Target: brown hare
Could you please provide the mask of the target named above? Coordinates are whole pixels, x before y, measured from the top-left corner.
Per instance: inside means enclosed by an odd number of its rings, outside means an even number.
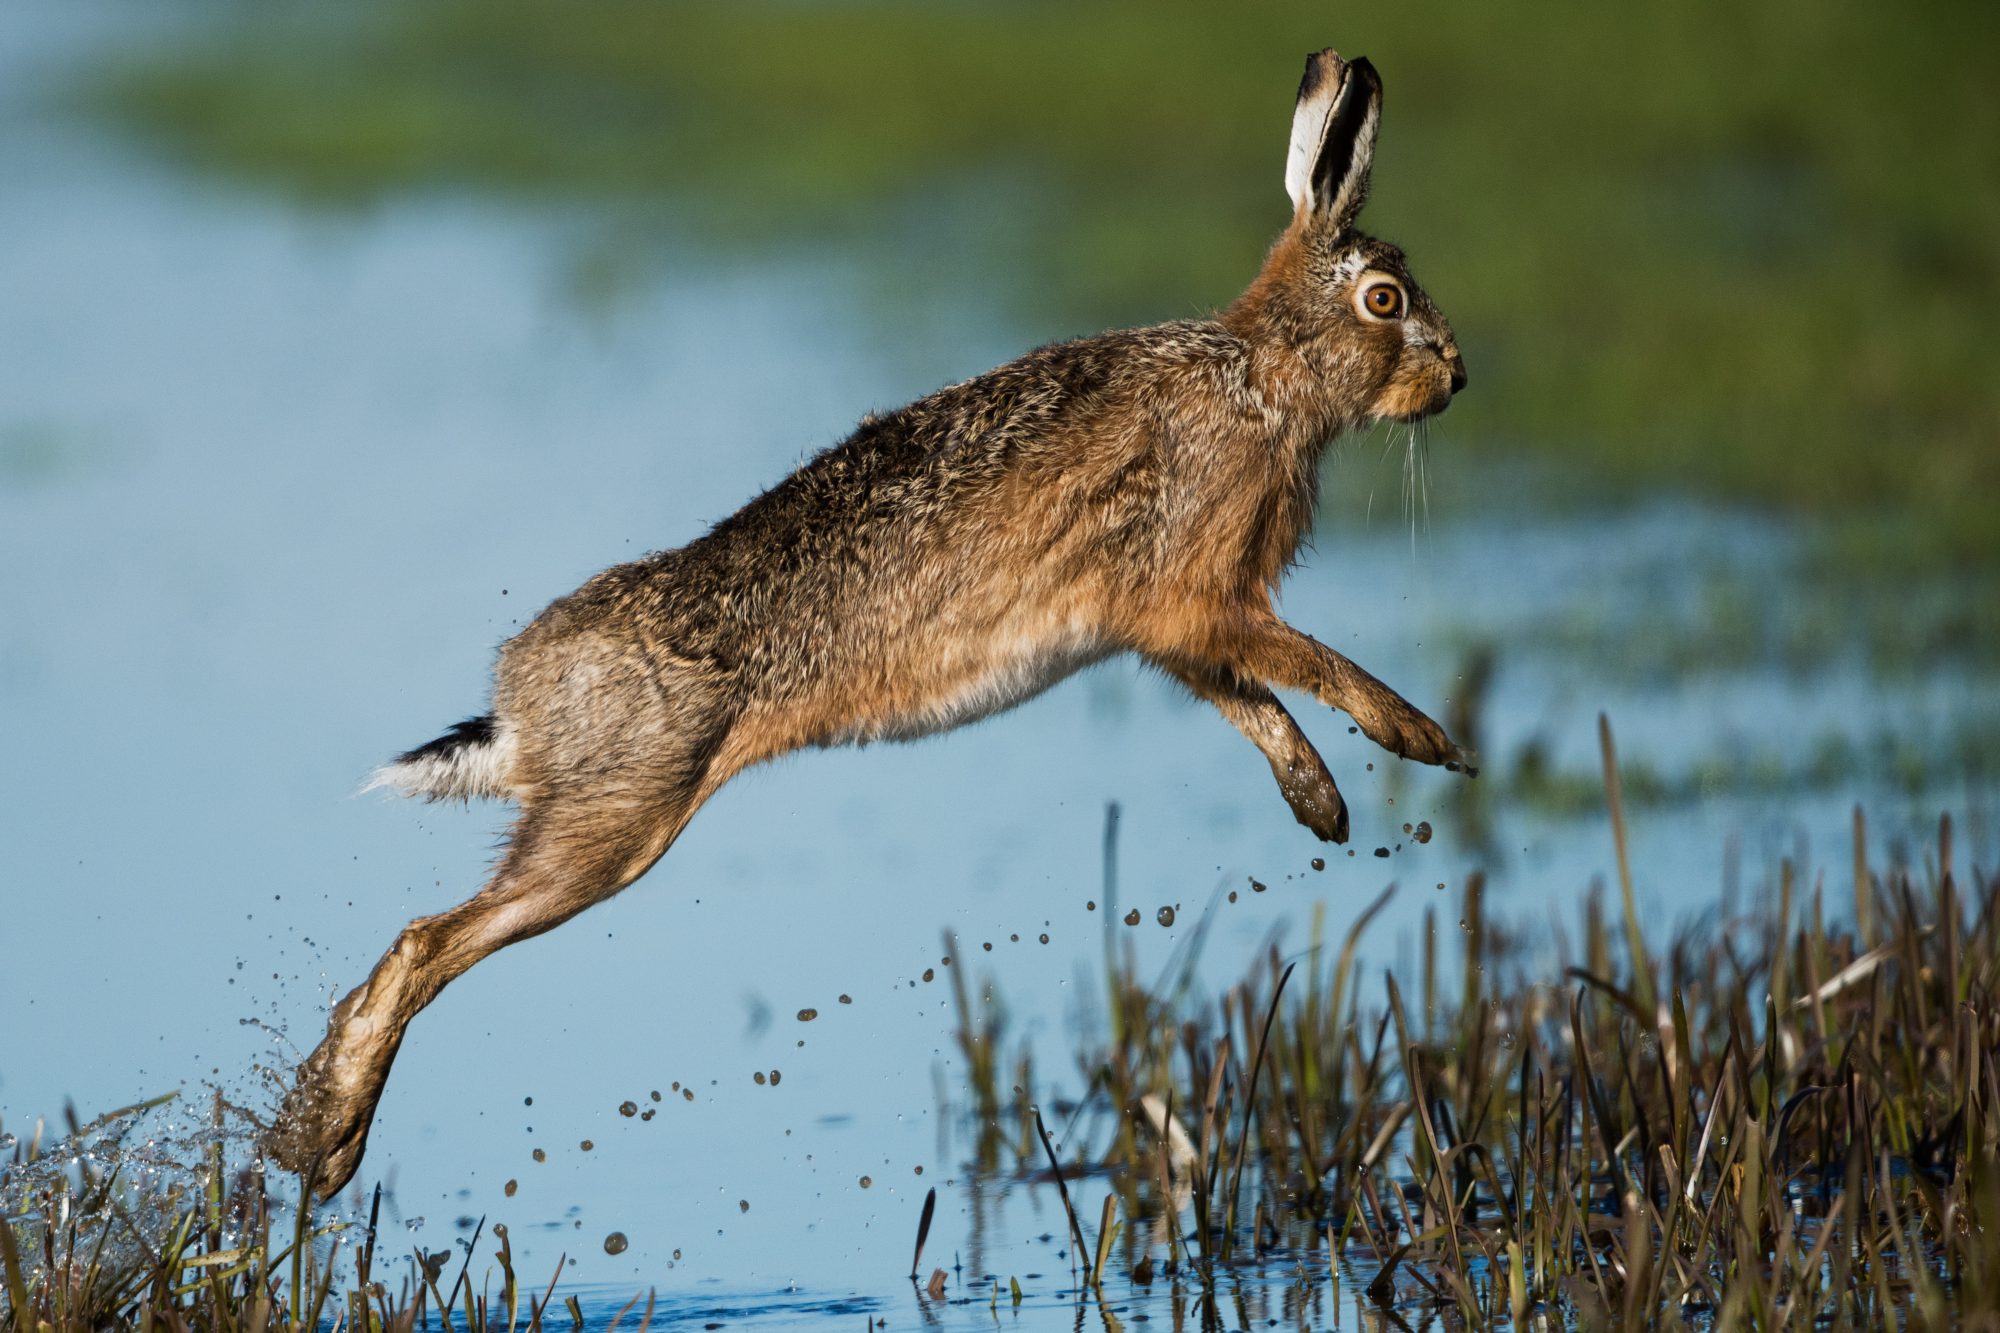
[[[400,757],[372,783],[430,798],[504,797],[520,806],[506,851],[486,888],[459,907],[409,923],[366,981],[334,1007],[326,1037],[305,1063],[272,1131],[275,1156],[329,1196],[352,1177],[405,1027],[448,983],[495,950],[551,929],[632,883],[661,857],[703,803],[741,769],[803,747],[922,737],[1004,710],[1113,653],[1133,652],[1212,704],[1262,751],[1297,819],[1324,840],[1345,841],[1349,819],[1333,777],[1272,689],[1298,690],[1347,713],[1374,742],[1405,758],[1457,767],[1461,755],[1436,723],[1348,659],[1279,619],[1271,596],[1309,531],[1322,452],[1344,431],[1441,412],[1467,379],[1449,324],[1413,280],[1399,249],[1354,230],[1367,191],[1382,97],[1376,70],[1326,50],[1309,58],[1298,94],[1284,178],[1294,213],[1249,289],[1220,315],[1052,345],[891,413],[876,416],[693,543],[608,570],[549,607],[499,652],[491,711]]]

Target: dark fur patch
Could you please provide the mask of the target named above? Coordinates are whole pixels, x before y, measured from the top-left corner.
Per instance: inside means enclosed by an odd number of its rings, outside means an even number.
[[[397,763],[409,763],[432,758],[443,758],[467,748],[491,744],[496,736],[496,718],[492,715],[483,715],[454,724],[446,734],[402,754],[397,759]]]
[[[1348,81],[1337,105],[1313,174],[1315,192],[1324,200],[1336,195],[1353,168],[1357,141],[1371,102],[1380,89],[1380,79],[1367,58],[1357,58],[1348,65]]]
[[[1322,52],[1307,56],[1305,67],[1295,101],[1303,101],[1315,92],[1322,82],[1323,75],[1321,67]]]

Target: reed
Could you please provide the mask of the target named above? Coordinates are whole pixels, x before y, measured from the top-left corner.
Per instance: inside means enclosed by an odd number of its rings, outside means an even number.
[[[1573,945],[1496,920],[1476,875],[1464,885],[1458,986],[1441,985],[1438,953],[1427,950],[1416,1013],[1392,971],[1363,986],[1360,941],[1393,889],[1367,907],[1337,951],[1324,947],[1317,913],[1310,946],[1291,957],[1275,939],[1241,980],[1208,999],[1174,979],[1149,990],[1128,955],[1111,955],[1113,1021],[1081,1038],[1076,1068],[1087,1092],[1069,1135],[1070,1185],[1095,1172],[1123,1202],[1124,1263],[1215,1296],[1218,1270],[1279,1260],[1356,1284],[1376,1305],[1479,1329],[1546,1320],[1590,1326],[1767,1328],[1988,1326],[2000,1309],[2000,878],[1956,865],[1949,820],[1921,864],[1869,865],[1865,821],[1856,810],[1852,898],[1785,865],[1746,910],[1685,925],[1663,941],[1649,940],[1636,918],[1609,729],[1604,732],[1608,801],[1621,867],[1618,919],[1592,894]]]

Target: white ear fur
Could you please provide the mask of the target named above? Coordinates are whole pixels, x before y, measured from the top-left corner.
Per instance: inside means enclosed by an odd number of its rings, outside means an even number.
[[[1336,52],[1330,49],[1308,56],[1296,103],[1285,171],[1285,187],[1298,211],[1311,207],[1312,178],[1347,75],[1346,67]]]
[[[1286,169],[1286,187],[1298,212],[1324,213],[1340,230],[1351,226],[1366,199],[1381,106],[1381,82],[1367,59],[1345,62],[1331,49],[1309,56],[1296,107]]]

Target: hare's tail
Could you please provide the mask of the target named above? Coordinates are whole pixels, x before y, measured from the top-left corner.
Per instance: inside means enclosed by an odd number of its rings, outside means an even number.
[[[470,800],[476,797],[505,798],[512,794],[511,772],[516,750],[514,730],[501,724],[492,714],[457,723],[444,735],[407,752],[374,773],[362,790],[388,788],[400,795],[434,800]]]

